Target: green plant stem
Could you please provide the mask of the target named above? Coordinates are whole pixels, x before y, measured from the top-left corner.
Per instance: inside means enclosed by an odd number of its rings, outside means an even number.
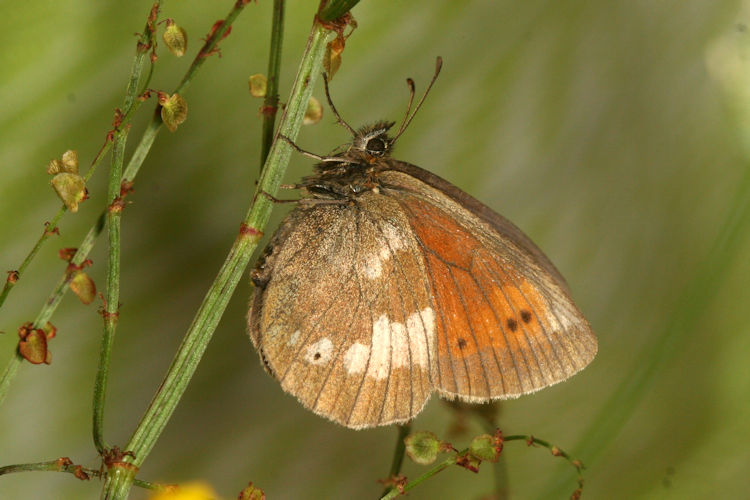
[[[98,469],[93,469],[73,464],[63,463],[59,460],[53,460],[53,461],[11,465],[0,467],[0,476],[11,473],[26,472],[60,472],[72,474],[80,474],[81,471],[90,477],[102,477],[102,471]],[[152,490],[161,490],[165,488],[163,485],[146,481],[135,479],[133,483],[135,486]]]
[[[406,447],[405,443],[405,439],[411,431],[411,423],[397,426],[398,431],[395,449],[394,450],[394,454],[388,478],[393,478],[400,474],[401,469],[403,462]],[[381,496],[386,495],[394,487],[390,486],[385,489]]]
[[[114,340],[119,313],[120,278],[122,197],[126,194],[122,192],[122,173],[129,126],[125,127],[115,133],[114,144],[107,193],[106,219],[109,239],[109,246],[106,281],[106,294],[104,308],[104,329],[100,351],[99,362],[94,385],[92,424],[92,431],[95,447],[100,454],[104,454],[108,447],[103,435],[104,416],[111,351]],[[123,108],[126,113],[132,109],[137,100],[146,47],[155,43],[153,38],[155,31],[154,25],[155,19],[149,18],[141,38],[133,65],[123,104]],[[158,13],[161,1],[157,1],[152,8]]]
[[[281,61],[281,52],[284,28],[284,20],[285,0],[274,0],[268,70],[266,95],[264,100],[263,111],[261,146],[261,158],[260,165],[263,166],[268,156],[273,139],[276,118],[279,102],[279,81]]]
[[[116,136],[108,189],[107,199],[110,204],[107,211],[107,224],[109,240],[109,247],[106,284],[106,293],[104,309],[104,330],[100,352],[99,363],[95,381],[93,404],[93,436],[95,447],[99,453],[103,454],[108,447],[103,436],[103,424],[111,351],[114,340],[119,314],[121,238],[121,226],[122,204],[115,201],[122,201],[121,190],[122,168],[127,135],[127,128]]]
[[[548,449],[554,456],[558,456],[564,458],[568,462],[580,473],[583,468],[582,464],[573,458],[566,452],[548,442],[549,441],[542,440],[530,435],[511,435],[503,437],[503,442],[519,441],[520,440],[524,441],[528,446],[538,445]]]
[[[109,235],[109,253],[107,277],[107,291],[104,318],[105,327],[101,346],[99,367],[97,373],[94,393],[93,436],[95,445],[100,454],[108,448],[103,436],[103,420],[111,352],[119,314],[120,248],[120,233],[121,207],[117,210],[111,204],[106,216]],[[110,203],[121,196],[122,181],[131,182],[145,158],[156,136],[159,127],[156,123],[160,122],[160,114],[156,112],[143,137],[147,141],[141,141],[130,163],[137,166],[132,173],[128,171],[123,178],[122,169],[127,132],[122,132],[117,136],[108,188],[108,199]],[[221,25],[208,39],[196,57],[174,93],[178,93],[188,86],[195,74],[220,40],[230,28],[232,23],[243,9],[245,4],[237,2]],[[138,78],[131,78],[126,96],[125,109],[131,106],[137,96]]]
[[[333,21],[344,15],[361,0],[327,0],[318,15],[319,19],[326,22]]]
[[[243,222],[240,232],[217,276],[212,284],[182,342],[163,381],[126,447],[136,457],[126,456],[122,460],[138,469],[143,463],[166,425],[189,382],[225,309],[230,297],[262,236],[262,230],[270,216],[272,204],[266,197],[257,195],[262,191],[274,195],[277,191],[291,154],[291,146],[284,141],[276,140],[272,146],[252,204]],[[320,73],[329,31],[318,23],[314,23],[290,97],[280,125],[280,132],[293,140],[297,136],[313,86]],[[133,477],[120,464],[110,467],[102,498],[111,499],[123,499],[127,497]]]
[[[8,362],[0,378],[0,404],[1,406],[9,390],[10,384],[16,375],[23,358],[16,349],[13,355]]]

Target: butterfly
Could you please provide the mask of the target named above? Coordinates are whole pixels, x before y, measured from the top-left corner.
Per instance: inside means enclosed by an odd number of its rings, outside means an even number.
[[[588,323],[574,303],[564,278],[536,245],[512,223],[445,180],[417,166],[390,157],[394,143],[413,119],[439,74],[443,61],[438,57],[434,77],[412,113],[415,84],[409,78],[410,97],[405,118],[394,137],[387,135],[395,122],[380,122],[355,130],[341,118],[330,97],[327,78],[325,88],[331,111],[354,138],[347,148],[329,156],[317,156],[289,143],[302,154],[318,159],[315,171],[298,185],[303,196],[276,231],[251,275],[255,288],[248,316],[249,334],[267,371],[309,410],[347,427],[357,429],[410,422],[423,408],[434,391],[441,397],[476,403],[521,396],[565,380],[588,365],[597,352],[597,340]]]

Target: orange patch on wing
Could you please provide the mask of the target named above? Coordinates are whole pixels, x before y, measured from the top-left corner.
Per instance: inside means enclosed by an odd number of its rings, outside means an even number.
[[[560,363],[551,344],[552,329],[548,320],[551,313],[542,295],[530,282],[514,272],[505,269],[489,256],[482,253],[477,259],[476,272],[477,279],[493,291],[491,301],[499,318],[497,328],[509,341],[514,356],[520,365],[521,378],[526,379],[531,386],[526,389],[539,387],[553,382],[544,374],[551,370],[556,374],[562,374]],[[492,287],[492,277],[501,279],[504,285]]]
[[[414,199],[405,204],[414,212],[415,216],[409,219],[418,238],[424,244],[442,260],[450,265],[468,269],[473,259],[473,251],[481,246],[481,242],[474,237],[456,222],[454,218],[432,205]]]
[[[416,198],[410,198],[402,204],[413,214],[410,219],[415,235],[423,247],[425,262],[438,313],[436,318],[439,377],[438,385],[441,390],[469,399],[486,399],[529,392],[552,383],[563,372],[549,339],[552,334],[548,318],[550,314],[546,301],[537,288],[524,277],[522,270],[511,267],[513,260],[499,260],[506,248],[489,248],[456,219],[435,205]]]

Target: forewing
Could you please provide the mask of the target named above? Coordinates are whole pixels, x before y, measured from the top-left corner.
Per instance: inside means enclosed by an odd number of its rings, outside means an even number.
[[[283,224],[262,272],[269,280],[256,290],[250,314],[251,336],[266,366],[286,391],[297,397],[304,406],[317,413],[349,427],[358,428],[408,421],[422,409],[432,389],[430,371],[435,355],[435,319],[419,247],[398,204],[373,192],[359,196],[353,205],[316,204],[297,208]]]
[[[435,385],[443,396],[471,401],[514,397],[540,389],[566,379],[587,365],[596,354],[597,344],[590,327],[571,299],[559,274],[527,237],[520,239],[513,236],[522,233],[508,221],[493,213],[493,223],[442,191],[419,180],[412,170],[409,174],[393,171],[382,174],[383,182],[394,187],[383,192],[397,199],[406,213],[424,258],[424,264],[436,311],[436,345],[437,351]]]

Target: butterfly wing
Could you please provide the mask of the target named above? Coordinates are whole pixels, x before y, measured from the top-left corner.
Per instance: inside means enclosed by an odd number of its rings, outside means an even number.
[[[403,162],[391,161],[392,170],[381,173],[379,178],[385,187],[383,193],[397,200],[406,215],[421,252],[436,315],[436,352],[433,383],[442,396],[476,402],[513,397],[538,390],[566,379],[586,366],[593,358],[597,349],[596,339],[587,322],[570,298],[567,286],[560,274],[536,246],[514,225],[469,196],[433,174]]]
[[[442,396],[477,402],[518,396],[560,382],[585,367],[597,352],[596,338],[573,302],[561,275],[532,241],[507,220],[437,176],[410,164],[388,160],[388,168],[378,174],[381,190],[361,193],[353,203],[330,204],[313,202],[302,204],[289,215],[268,247],[268,253],[256,277],[257,285],[249,317],[250,335],[268,371],[308,409],[349,427],[360,428],[408,421],[420,411],[435,388]]]
[[[279,380],[284,390],[296,396],[304,406],[347,427],[360,428],[408,421],[421,411],[432,390],[430,367],[434,365],[435,347],[435,314],[431,306],[429,287],[420,253],[404,213],[394,200],[374,193],[365,193],[353,204],[302,204],[290,214],[270,244],[270,250],[256,278],[257,284],[249,319],[251,337],[269,372]]]

